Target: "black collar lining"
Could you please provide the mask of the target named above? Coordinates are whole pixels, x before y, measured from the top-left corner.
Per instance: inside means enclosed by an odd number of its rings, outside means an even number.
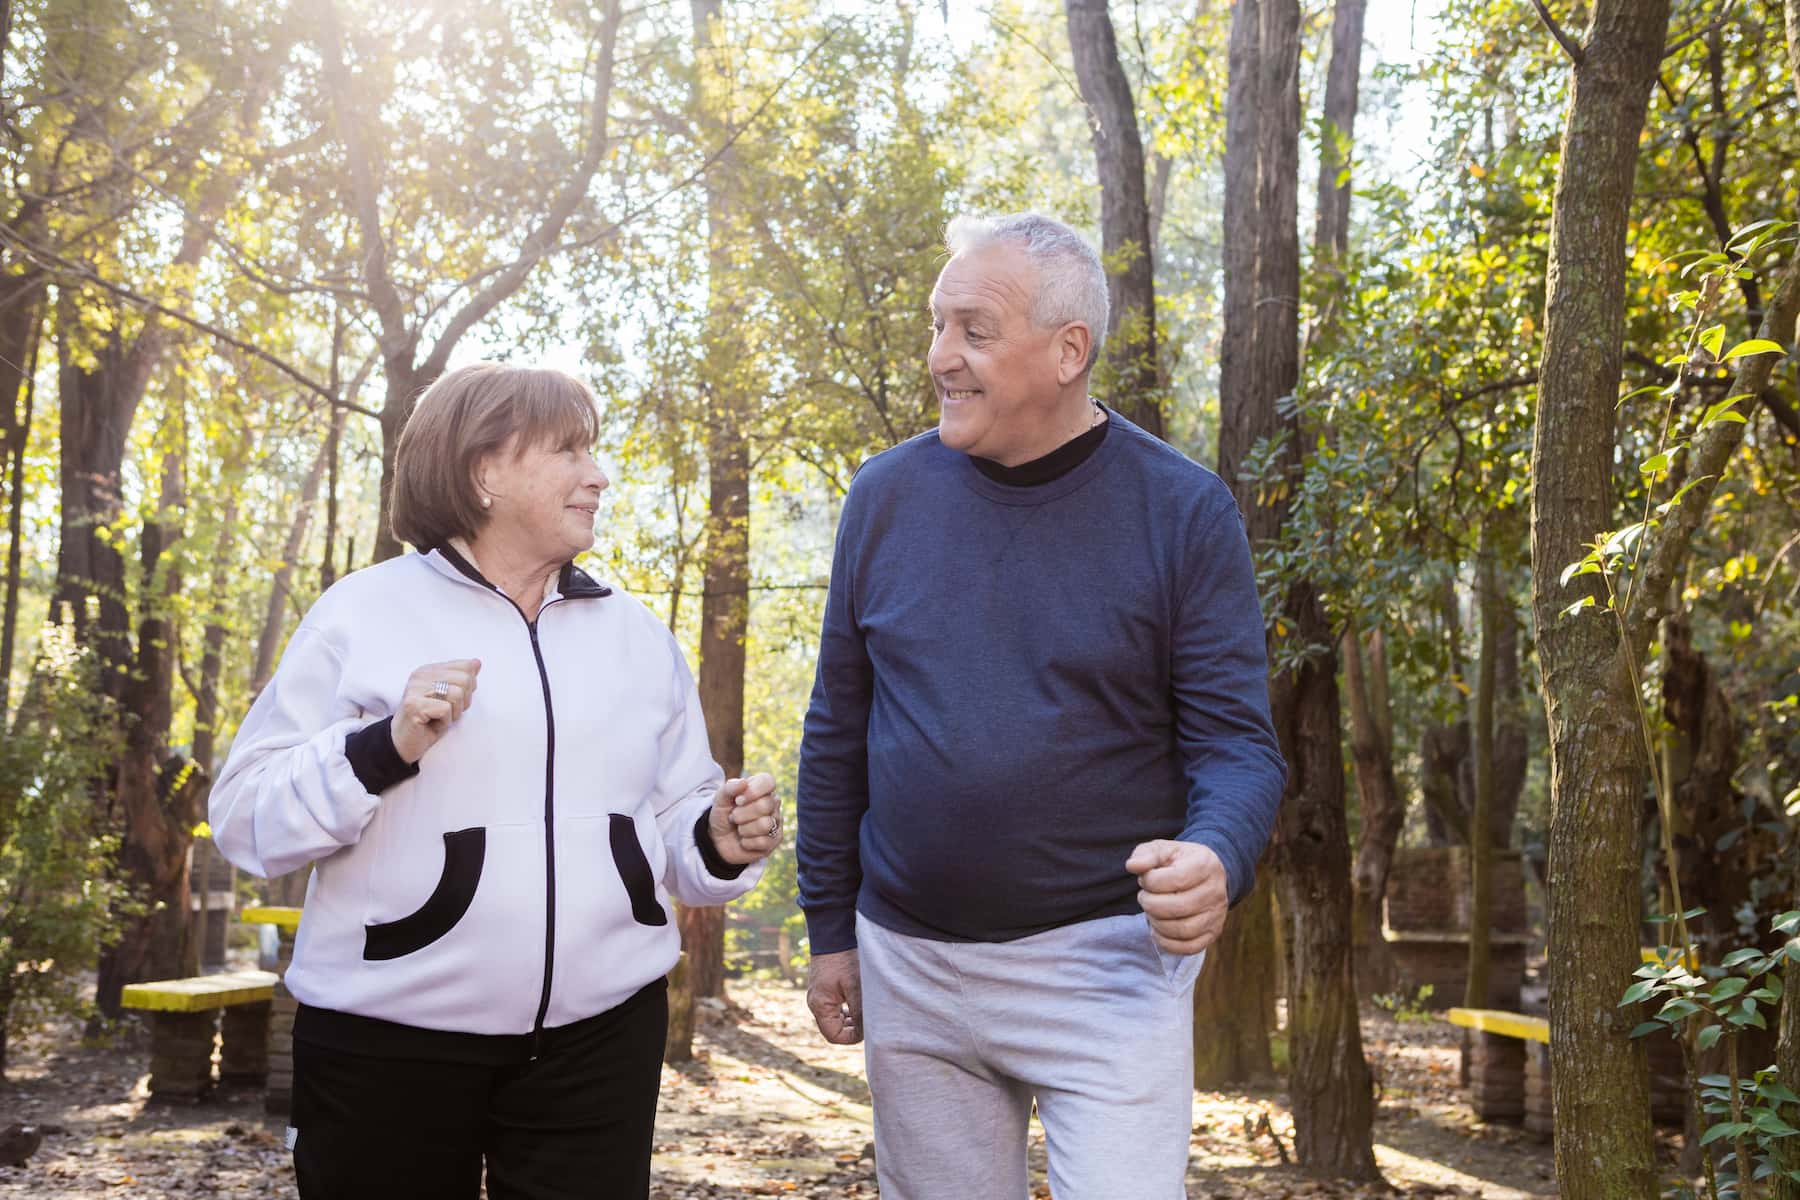
[[[608,597],[612,594],[612,589],[599,583],[572,562],[563,564],[558,577],[558,591],[562,597],[571,599]],[[447,542],[436,547],[437,552],[460,573],[474,582],[496,592],[501,590],[490,581],[452,545]]]
[[[992,460],[976,456],[970,456],[974,466],[987,478],[997,483],[1018,487],[1036,487],[1052,482],[1066,475],[1087,460],[1100,446],[1111,422],[1105,420],[1041,457],[1015,466],[1009,467]]]

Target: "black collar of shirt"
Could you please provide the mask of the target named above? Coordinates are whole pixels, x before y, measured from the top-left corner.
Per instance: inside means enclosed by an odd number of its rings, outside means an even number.
[[[1067,474],[1089,458],[1099,448],[1112,421],[1105,420],[1043,456],[1025,463],[1010,467],[986,458],[971,456],[973,464],[987,479],[1010,486],[1031,487],[1049,483]],[[1105,411],[1104,406],[1096,402],[1096,406]]]

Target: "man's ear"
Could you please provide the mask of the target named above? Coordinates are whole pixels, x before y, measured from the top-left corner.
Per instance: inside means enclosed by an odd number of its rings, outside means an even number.
[[[1093,344],[1092,332],[1084,322],[1072,322],[1063,326],[1059,332],[1055,343],[1058,353],[1057,373],[1059,384],[1066,386],[1087,372],[1089,355]]]

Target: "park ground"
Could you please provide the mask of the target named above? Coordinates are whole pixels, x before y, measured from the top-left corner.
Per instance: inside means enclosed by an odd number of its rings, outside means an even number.
[[[748,1196],[875,1197],[870,1111],[859,1048],[827,1046],[813,1030],[798,989],[780,982],[734,983],[729,1010],[713,1006],[702,1013],[694,1063],[664,1071],[654,1170],[654,1200],[706,1200]],[[292,1171],[282,1144],[284,1121],[264,1115],[256,1092],[223,1092],[200,1105],[147,1104],[145,1040],[128,1032],[108,1045],[83,1045],[77,1026],[57,1024],[15,1040],[7,1082],[0,1091],[0,1127],[19,1121],[47,1129],[45,1142],[23,1166],[0,1167],[0,1196],[51,1200],[204,1197],[214,1200],[275,1200],[293,1196]],[[1476,1124],[1458,1092],[1457,1033],[1437,1020],[1398,1020],[1374,1010],[1364,1020],[1365,1045],[1380,1088],[1376,1156],[1400,1196],[1521,1200],[1555,1195],[1550,1151],[1515,1128]],[[1363,1197],[1395,1193],[1309,1181],[1281,1160],[1291,1149],[1291,1121],[1281,1094],[1274,1092],[1198,1094],[1187,1195],[1192,1198]],[[1033,1126],[1033,1198],[1044,1198],[1042,1134]]]

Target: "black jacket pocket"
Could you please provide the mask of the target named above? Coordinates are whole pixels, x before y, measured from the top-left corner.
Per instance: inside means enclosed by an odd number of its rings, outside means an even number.
[[[432,893],[418,910],[396,921],[371,925],[365,928],[364,959],[374,961],[395,959],[418,951],[446,935],[465,915],[474,898],[482,872],[485,855],[486,828],[479,827],[444,833],[445,860],[442,875]]]
[[[661,926],[668,924],[668,917],[655,895],[655,885],[649,864],[637,836],[635,824],[629,816],[615,813],[609,815],[609,836],[612,855],[631,902],[634,919],[642,925]]]

